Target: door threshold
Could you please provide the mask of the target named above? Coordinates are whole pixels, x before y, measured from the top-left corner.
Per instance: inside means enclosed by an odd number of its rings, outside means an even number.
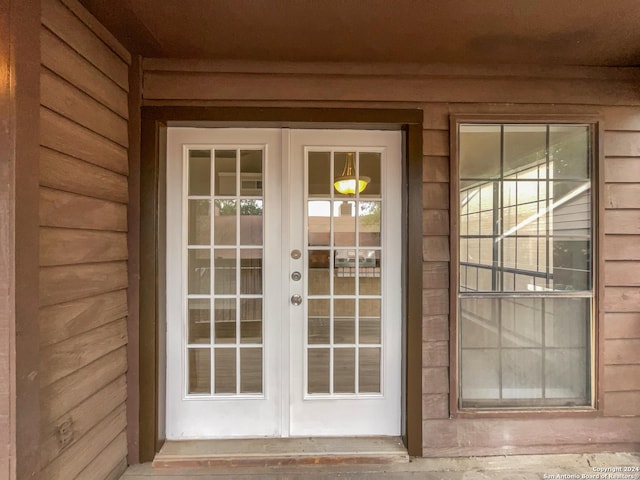
[[[409,461],[409,455],[400,437],[302,437],[298,438],[229,439],[166,441],[154,459],[153,466],[159,468],[182,467],[252,467],[321,464],[331,465],[338,464],[396,463]]]

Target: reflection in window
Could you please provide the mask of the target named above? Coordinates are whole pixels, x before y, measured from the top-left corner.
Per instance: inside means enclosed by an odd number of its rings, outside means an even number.
[[[186,200],[188,208],[188,223],[185,237],[186,243],[188,276],[187,295],[187,314],[188,340],[187,349],[189,382],[187,395],[261,395],[263,391],[263,236],[264,191],[263,186],[264,150],[235,148],[216,149],[213,145],[209,150],[190,150],[186,174],[188,187]]]
[[[590,405],[590,363],[589,338],[592,310],[593,252],[590,127],[585,125],[460,124],[459,129],[459,296],[461,379],[461,407],[479,408],[486,407],[578,406]]]
[[[307,394],[340,395],[381,394],[383,323],[381,306],[383,202],[382,187],[382,153],[374,152],[309,151],[307,155],[307,187],[308,199],[306,208],[308,293],[306,335]],[[342,176],[348,157],[353,161],[354,175],[359,179],[366,178],[368,183],[364,189],[350,194],[340,193],[333,183]]]

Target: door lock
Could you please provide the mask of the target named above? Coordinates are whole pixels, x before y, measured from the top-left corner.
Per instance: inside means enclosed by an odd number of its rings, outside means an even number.
[[[301,305],[302,301],[302,296],[297,294],[291,297],[291,303],[296,306],[297,306]]]
[[[296,260],[301,258],[301,251],[297,249],[295,249],[291,251],[291,258]]]
[[[296,271],[293,271],[291,275],[291,279],[294,281],[300,281],[302,276],[300,272]]]

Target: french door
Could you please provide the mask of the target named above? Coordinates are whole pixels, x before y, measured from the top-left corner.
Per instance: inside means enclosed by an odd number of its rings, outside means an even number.
[[[401,341],[402,319],[401,284],[401,133],[387,131],[169,128],[167,150],[167,398],[167,439],[253,437],[399,435],[401,418]]]

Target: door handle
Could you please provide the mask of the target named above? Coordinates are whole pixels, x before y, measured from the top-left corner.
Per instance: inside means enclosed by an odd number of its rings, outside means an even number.
[[[291,296],[291,303],[296,306],[297,306],[301,305],[302,301],[302,296],[297,294]]]

